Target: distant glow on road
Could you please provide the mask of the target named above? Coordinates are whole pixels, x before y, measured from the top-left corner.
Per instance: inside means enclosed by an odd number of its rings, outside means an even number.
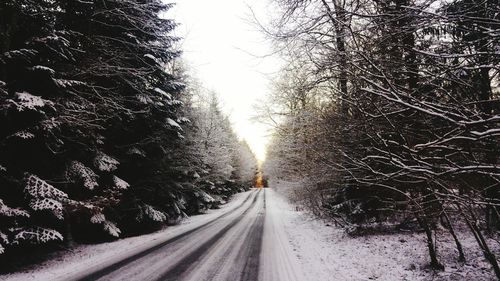
[[[176,35],[183,38],[182,44],[183,56],[193,71],[195,76],[200,79],[204,86],[218,93],[224,113],[228,115],[238,135],[247,141],[259,160],[264,160],[269,131],[266,126],[251,120],[254,115],[254,107],[266,94],[269,90],[269,77],[275,74],[279,67],[279,61],[268,57],[264,59],[253,55],[263,56],[271,53],[270,47],[256,27],[250,23],[250,5],[259,18],[265,18],[267,11],[266,6],[268,0],[252,0],[247,4],[241,0],[213,0],[209,1],[195,0],[179,0],[169,13],[180,25],[176,31]]]

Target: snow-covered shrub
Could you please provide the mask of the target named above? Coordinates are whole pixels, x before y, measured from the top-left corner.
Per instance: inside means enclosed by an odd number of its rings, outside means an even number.
[[[153,101],[150,96],[143,94],[138,94],[137,96],[136,94],[136,99],[141,103],[145,105],[148,105],[153,104]]]
[[[103,213],[99,212],[91,216],[90,221],[91,223],[98,224],[104,223],[106,220],[105,215]]]
[[[156,210],[153,206],[146,204],[145,204],[141,206],[140,211],[137,218],[138,221],[144,221],[146,218],[154,222],[164,222],[167,220],[167,216],[162,212],[158,210]]]
[[[54,103],[52,101],[46,100],[38,96],[33,95],[27,92],[21,92],[15,94],[15,98],[14,100],[10,100],[11,104],[15,107],[17,111],[33,110],[37,110],[46,106],[54,106]]]
[[[38,177],[32,174],[28,174],[25,181],[25,187],[24,191],[29,201],[29,207],[34,211],[48,211],[52,213],[56,218],[60,219],[64,219],[63,208],[61,201],[67,199],[68,195],[60,190],[54,187]]]
[[[19,230],[15,236],[14,236],[12,244],[28,243],[31,244],[42,244],[53,241],[63,241],[63,236],[57,231],[53,229],[40,227],[29,227],[31,228],[26,228]]]
[[[160,95],[160,96],[165,98],[169,100],[173,99],[172,98],[172,96],[159,88],[155,88],[154,91],[155,92]]]
[[[54,187],[46,182],[35,175],[31,174],[27,174],[25,181],[25,186],[24,191],[26,195],[32,198],[44,198],[57,199],[61,200],[69,197],[66,193]]]
[[[0,232],[0,255],[4,253],[5,251],[5,247],[10,244],[9,240],[7,235],[1,231]]]
[[[113,176],[114,189],[115,188],[119,190],[123,190],[128,189],[130,185],[127,182],[116,176]]]
[[[212,203],[216,200],[214,198],[207,193],[201,190],[199,190],[194,192],[195,196],[197,197],[205,203]]]
[[[105,154],[101,152],[99,152],[94,159],[94,166],[99,170],[103,172],[110,172],[115,170],[118,168],[119,162],[115,159],[110,156]]]
[[[135,155],[141,157],[146,157],[146,153],[143,150],[136,147],[133,147],[128,150],[127,149],[127,154],[130,155]]]
[[[26,140],[35,138],[35,135],[28,131],[25,130],[17,132],[16,133],[11,136]]]
[[[52,118],[47,119],[40,122],[40,128],[45,131],[51,131],[56,128],[60,127],[61,123],[61,122],[52,117]]]
[[[175,121],[170,118],[168,118],[167,117],[166,122],[170,127],[177,129],[176,130],[182,131],[182,129],[180,125]]]
[[[35,50],[31,49],[20,49],[16,50],[13,50],[3,53],[3,57],[7,60],[11,60],[12,61],[14,60],[20,62],[28,63],[35,58],[38,54],[39,53]]]
[[[37,211],[42,211],[44,210],[52,212],[54,216],[61,220],[64,219],[63,207],[62,203],[53,199],[47,198],[44,198],[40,199],[33,199],[30,203],[29,205],[32,210]]]
[[[116,238],[120,237],[121,231],[115,223],[107,219],[105,215],[100,208],[93,207],[91,211],[93,213],[90,218],[90,222],[93,224],[101,225],[102,226],[102,230],[106,232],[108,234]]]
[[[82,163],[78,161],[72,161],[68,166],[66,172],[66,176],[67,180],[71,182],[76,184],[80,184],[88,190],[92,190],[99,185],[97,181],[99,176],[91,169],[87,167]]]
[[[36,65],[32,67],[29,69],[35,72],[43,73],[49,76],[49,77],[53,77],[55,74],[55,70],[52,69],[48,67],[40,65]]]
[[[120,236],[121,232],[122,231],[118,228],[116,224],[110,221],[107,220],[102,223],[103,227],[104,230],[110,235],[117,238]]]
[[[24,217],[28,218],[30,217],[29,213],[25,210],[18,208],[12,208],[8,206],[0,199],[0,216],[11,217]],[[1,236],[1,232],[0,234]]]
[[[77,86],[85,86],[86,84],[86,83],[79,81],[75,80],[61,79],[53,79],[57,86],[64,89],[67,88],[71,88]]]

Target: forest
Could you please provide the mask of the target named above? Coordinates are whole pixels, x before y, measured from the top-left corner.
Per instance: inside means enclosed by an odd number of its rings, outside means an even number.
[[[218,97],[190,76],[180,56],[181,51],[177,45],[178,39],[171,33],[177,24],[163,15],[173,6],[158,0],[147,1],[125,0],[96,1],[44,0],[10,0],[0,2],[0,259],[7,260],[34,248],[63,246],[68,248],[75,243],[97,242],[146,233],[177,222],[183,218],[221,205],[233,194],[251,187],[256,169],[256,161],[248,145],[232,131],[229,119],[221,112]]]
[[[261,280],[263,270],[284,270],[271,262],[293,269],[295,265],[283,256],[295,254],[287,248],[286,210],[274,190],[281,185],[299,186],[290,192],[296,213],[302,210],[352,236],[418,234],[424,242],[413,246],[424,248],[430,271],[444,272],[450,260],[440,254],[441,243],[453,244],[455,261],[463,265],[470,261],[470,248],[464,237],[469,236],[494,277],[500,280],[500,6],[499,0],[270,0],[265,21],[249,8],[250,21],[272,45],[274,53],[284,64],[272,79],[270,93],[256,107],[254,119],[271,128],[265,162],[259,163],[249,144],[236,132],[217,92],[204,85],[183,57],[183,40],[174,33],[179,24],[168,13],[176,4],[161,0],[5,0],[0,2],[0,264],[22,263],[28,252],[36,256],[85,244],[96,244],[166,230],[192,216],[222,209],[220,216],[182,234],[163,246],[163,254],[182,252],[168,267],[157,263],[154,280],[197,280],[195,268],[244,272],[236,280]],[[158,245],[114,264],[137,262],[149,266],[146,254]],[[268,280],[316,280],[278,273]],[[237,207],[223,209],[233,197]]]
[[[500,3],[493,0],[451,0],[445,1],[423,0],[275,0],[277,13],[269,25],[256,21],[287,63],[274,83],[273,92],[266,101],[267,107],[259,113],[260,118],[275,128],[264,169],[275,181],[301,182],[302,188],[295,190],[294,198],[318,216],[330,218],[354,235],[421,230],[427,241],[430,265],[435,269],[444,269],[444,264],[439,260],[437,232],[443,229],[456,243],[456,259],[464,262],[466,258],[457,229],[465,229],[476,239],[478,248],[500,279],[498,257],[490,247],[498,243],[500,224],[500,89],[499,85],[500,39]]]

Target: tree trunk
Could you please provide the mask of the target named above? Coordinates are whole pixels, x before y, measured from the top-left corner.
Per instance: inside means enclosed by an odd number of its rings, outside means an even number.
[[[458,262],[464,262],[466,261],[465,257],[461,243],[458,238],[454,230],[453,226],[449,217],[446,211],[443,210],[443,217],[444,217],[449,228],[449,231],[453,238],[455,242],[457,250],[459,254]]]
[[[338,73],[339,71],[338,88],[340,93],[341,99],[340,103],[341,111],[345,117],[349,114],[349,108],[347,100],[349,96],[348,95],[348,82],[347,57],[345,43],[346,30],[345,26],[346,22],[346,12],[344,8],[338,2],[338,0],[333,0],[334,12],[325,0],[322,0],[323,5],[327,11],[330,20],[335,29],[335,35],[338,60]]]
[[[424,230],[426,234],[427,240],[427,245],[431,261],[430,265],[433,269],[438,270],[444,270],[444,266],[439,262],[435,245],[432,235],[432,231],[430,227],[426,218],[419,218],[417,215],[417,220],[419,224]]]
[[[71,248],[75,245],[74,240],[72,233],[72,226],[71,228],[72,221],[70,213],[67,211],[65,211],[65,217],[64,226],[65,236],[64,234],[65,240],[65,246],[69,248]]]
[[[457,206],[474,236],[484,255],[486,260],[491,264],[498,280],[500,280],[500,267],[497,261],[495,255],[491,251],[485,239],[476,223],[477,219],[470,209],[469,211],[471,218],[468,217],[463,211],[461,207],[457,203]]]

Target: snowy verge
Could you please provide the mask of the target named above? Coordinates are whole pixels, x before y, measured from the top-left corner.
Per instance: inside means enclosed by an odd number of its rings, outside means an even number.
[[[457,257],[453,242],[447,235],[438,235],[438,252],[442,261],[446,267],[445,271],[437,272],[430,270],[428,266],[429,260],[424,235],[420,233],[406,233],[353,237],[346,234],[344,230],[326,221],[320,220],[290,203],[287,199],[291,191],[285,186],[270,189],[267,195],[268,205],[272,205],[273,210],[280,219],[296,258],[299,262],[305,280],[382,280],[386,281],[417,280],[495,280],[491,267],[484,259],[473,237],[465,230],[461,230],[460,234],[467,257],[467,261],[464,265],[456,261]],[[496,249],[498,257],[499,244],[491,240],[490,244]]]
[[[180,234],[200,226],[233,209],[242,204],[249,192],[235,194],[230,202],[224,205],[219,209],[209,210],[204,214],[190,217],[184,220],[179,225],[169,226],[156,232],[144,235],[126,238],[111,242],[91,245],[79,245],[65,252],[54,253],[55,258],[27,268],[23,271],[4,275],[0,275],[0,280],[11,281],[52,280],[64,280],[69,276],[81,271],[83,272],[94,267],[119,261],[135,253],[143,251]]]
[[[291,243],[297,236],[289,231],[287,234],[288,225],[284,225],[289,217],[285,216],[288,214],[293,216],[293,213],[289,213],[290,206],[283,201],[280,201],[272,189],[265,189],[266,193],[266,207],[263,237],[263,242],[261,252],[259,281],[289,281],[318,280],[316,279],[306,279],[301,269],[301,264],[295,253],[296,247]],[[297,243],[302,242],[297,240]]]

